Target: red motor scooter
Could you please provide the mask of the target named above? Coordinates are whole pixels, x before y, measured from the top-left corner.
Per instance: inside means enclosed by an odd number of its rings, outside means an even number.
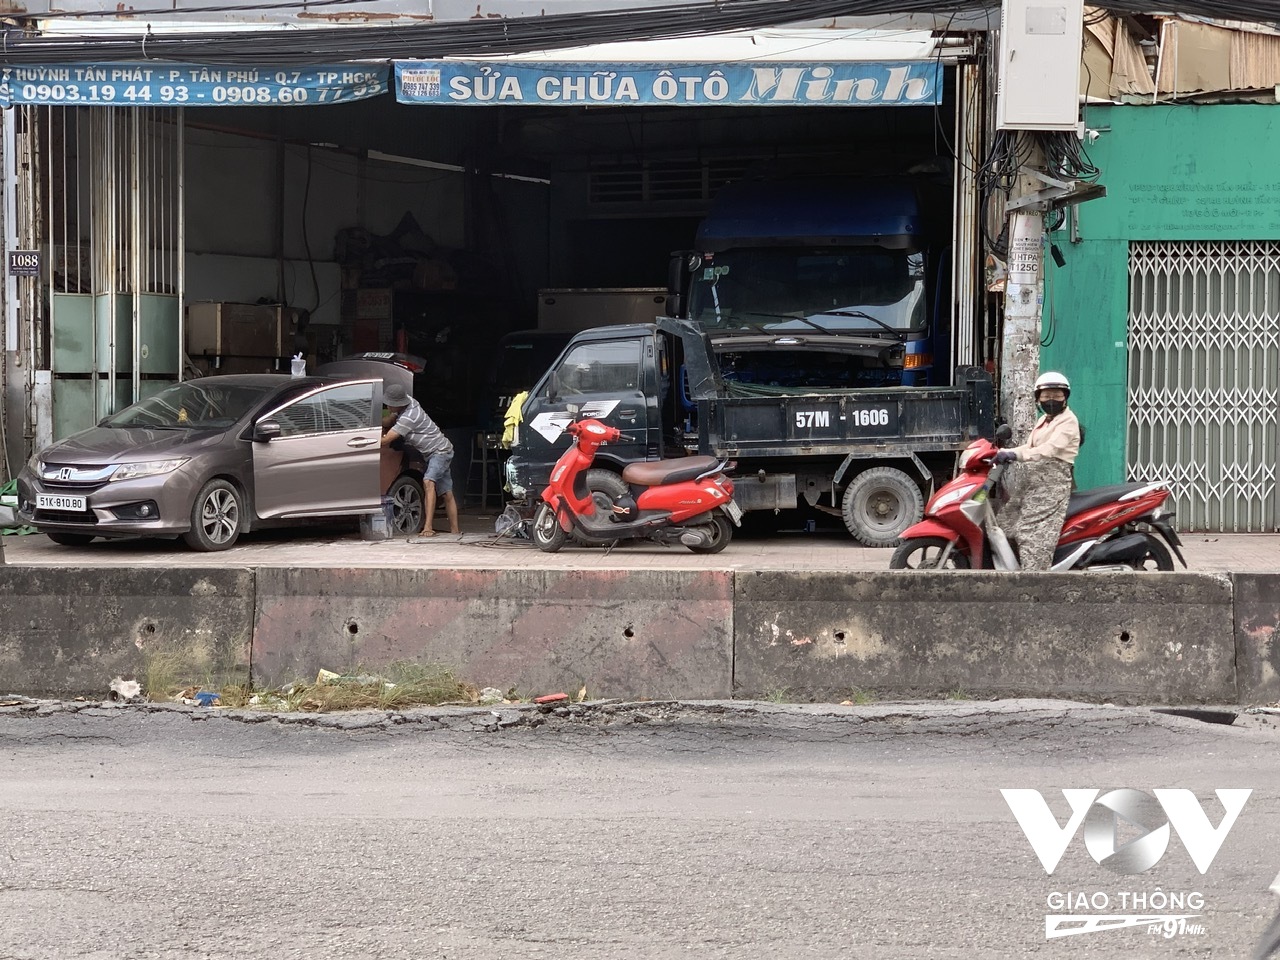
[[[1002,427],[996,443],[985,439],[976,440],[961,453],[958,475],[936,492],[927,505],[924,519],[906,530],[890,561],[890,569],[985,568],[1020,570],[1019,560],[1003,531],[996,523],[992,502],[1008,465],[993,465],[994,456],[1009,437],[1008,427]],[[1173,511],[1164,509],[1172,491],[1162,482],[1111,485],[1072,494],[1051,569],[1055,571],[1174,570],[1170,549],[1185,568],[1186,563],[1180,550],[1181,542],[1172,525]]]
[[[731,541],[733,525],[740,525],[742,511],[732,500],[733,484],[725,475],[726,464],[709,455],[629,463],[620,475],[629,489],[615,496],[589,489],[585,476],[602,444],[621,439],[621,431],[592,418],[571,423],[565,428],[575,439],[553,467],[550,479],[532,521],[531,537],[540,550],[554,553],[563,547],[571,532],[578,541],[588,545],[609,545],[625,539],[645,539],[664,543],[679,542],[697,553],[718,553]]]

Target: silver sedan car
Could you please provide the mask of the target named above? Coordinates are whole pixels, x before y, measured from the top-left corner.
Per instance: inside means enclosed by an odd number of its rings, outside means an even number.
[[[303,518],[369,514],[381,510],[384,494],[395,503],[394,527],[401,533],[416,533],[422,521],[421,467],[398,451],[380,447],[383,381],[379,378],[294,378],[283,375],[228,375],[180,382],[107,418],[97,426],[54,443],[34,455],[18,477],[19,515],[59,544],[82,545],[98,537],[148,536],[183,537],[192,548],[207,551],[227,549],[244,531]]]

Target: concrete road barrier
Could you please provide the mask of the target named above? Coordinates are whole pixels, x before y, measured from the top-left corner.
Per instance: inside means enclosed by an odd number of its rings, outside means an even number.
[[[1232,586],[1227,578],[1207,575],[926,573],[908,574],[740,572],[735,590],[735,696],[758,697],[783,690],[826,699],[847,697],[855,688],[893,696],[962,693],[979,696],[1047,696],[1121,702],[1235,701]]]
[[[161,678],[218,685],[248,681],[253,614],[254,573],[248,569],[54,568],[0,566],[0,693],[107,698],[109,681],[116,675]]]
[[[796,699],[844,699],[857,689],[892,697],[945,694],[1043,696],[1124,702],[1270,702],[1280,698],[1280,574],[1043,575],[615,569],[272,568],[24,567],[0,567],[0,693],[105,696],[112,676],[152,674],[215,684],[248,680],[265,687],[314,676],[321,669],[378,671],[397,661],[444,664],[468,682],[529,695],[586,688],[592,697],[704,698],[761,697],[783,692]]]
[[[395,661],[444,664],[472,683],[531,695],[563,691],[574,695],[585,683],[591,696],[717,698],[731,695],[733,572],[726,571],[581,570],[504,570],[259,568],[256,626],[253,648],[254,681],[267,686],[315,676],[319,669],[375,671]]]

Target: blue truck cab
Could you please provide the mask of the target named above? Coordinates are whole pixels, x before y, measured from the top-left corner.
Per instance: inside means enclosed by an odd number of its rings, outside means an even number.
[[[907,181],[817,177],[782,181],[744,181],[723,187],[697,233],[694,250],[674,256],[671,282],[680,316],[700,322],[714,342],[725,380],[793,388],[818,386],[844,388],[928,385],[943,382],[934,371],[946,371],[948,332],[938,310],[943,252],[928,237],[916,186]]]

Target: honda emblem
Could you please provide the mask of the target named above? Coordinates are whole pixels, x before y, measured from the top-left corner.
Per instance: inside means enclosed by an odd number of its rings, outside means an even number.
[[[61,481],[69,481],[71,478],[73,473],[73,469],[69,467],[61,467],[57,473],[57,479]]]

